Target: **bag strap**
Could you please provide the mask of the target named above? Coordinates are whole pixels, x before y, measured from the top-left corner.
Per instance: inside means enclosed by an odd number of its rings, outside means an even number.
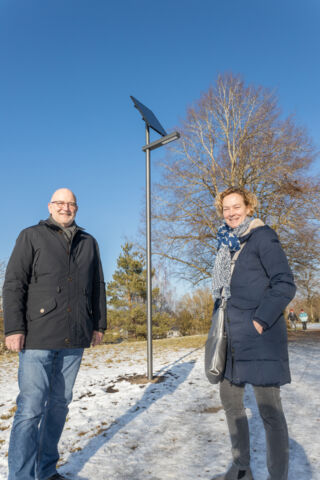
[[[232,277],[236,261],[238,258],[242,250],[246,243],[247,242],[243,242],[240,246],[240,250],[236,251],[232,258],[231,263],[231,277]],[[224,288],[223,288],[221,296],[221,304],[222,308],[225,308],[226,304],[226,301],[224,293]]]
[[[236,261],[238,258],[242,250],[246,243],[247,242],[243,242],[240,246],[240,249],[237,251],[235,253],[232,258],[231,263],[231,276],[232,276],[234,269]]]

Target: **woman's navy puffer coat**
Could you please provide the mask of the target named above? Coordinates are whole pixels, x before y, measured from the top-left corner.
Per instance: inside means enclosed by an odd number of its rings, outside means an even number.
[[[280,385],[291,382],[288,357],[286,322],[283,315],[284,309],[293,298],[296,290],[291,270],[276,233],[269,226],[261,226],[252,230],[241,238],[241,242],[246,242],[236,262],[231,283],[231,295],[227,304],[227,317],[226,328],[228,336],[228,347],[225,377],[233,383],[238,384],[248,383],[261,386]],[[263,333],[259,334],[253,324],[253,320],[258,321],[264,328]]]

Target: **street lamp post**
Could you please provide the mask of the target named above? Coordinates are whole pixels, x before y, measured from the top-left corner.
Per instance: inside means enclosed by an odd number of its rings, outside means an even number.
[[[145,154],[146,152],[146,248],[147,270],[147,376],[150,381],[153,376],[153,365],[152,342],[152,286],[151,241],[151,180],[150,149],[146,149]],[[146,145],[150,144],[150,132],[149,127],[146,123]]]
[[[151,151],[177,139],[180,137],[179,132],[174,132],[168,135],[151,110],[148,109],[145,105],[141,104],[138,100],[131,96],[134,105],[140,112],[145,123],[146,145],[141,148],[146,154],[146,249],[147,271],[147,376],[150,381],[153,377],[152,343],[152,268],[151,259],[152,255],[151,248],[151,166],[150,162],[151,156]],[[161,138],[151,143],[150,142],[150,128],[151,128],[161,135]]]

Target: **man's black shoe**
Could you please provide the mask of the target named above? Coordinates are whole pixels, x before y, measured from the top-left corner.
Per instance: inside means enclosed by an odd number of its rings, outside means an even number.
[[[68,480],[67,478],[63,476],[58,473],[54,474],[54,475],[49,477],[47,480]]]

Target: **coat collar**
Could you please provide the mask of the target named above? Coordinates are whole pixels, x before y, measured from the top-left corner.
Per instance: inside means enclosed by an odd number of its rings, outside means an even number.
[[[248,228],[240,238],[239,237],[240,243],[242,243],[248,240],[248,239],[255,230],[262,227],[265,227],[265,225],[263,221],[257,218],[258,219],[253,219],[250,223]]]
[[[52,222],[50,217],[47,217],[49,218],[45,220],[41,220],[39,223],[39,225],[45,225],[50,228],[54,230],[63,230],[63,228],[56,224]],[[76,232],[79,231],[84,231],[85,229],[79,226],[75,223],[76,228]]]

